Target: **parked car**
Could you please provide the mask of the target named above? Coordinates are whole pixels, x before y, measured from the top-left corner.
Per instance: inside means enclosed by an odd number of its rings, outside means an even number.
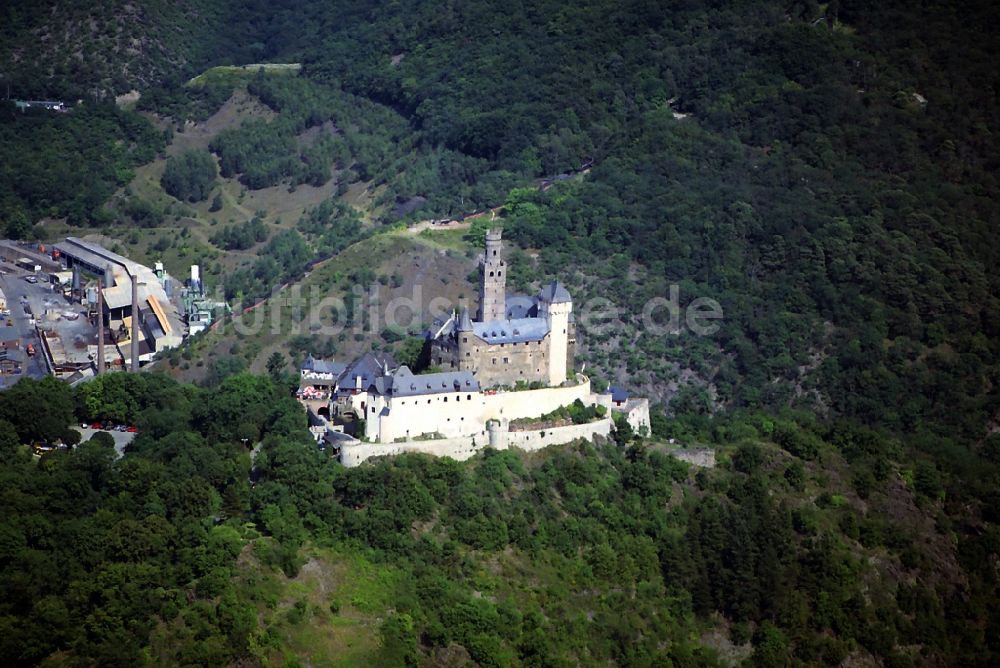
[[[95,422],[89,425],[91,429],[99,430],[103,430],[104,428],[103,424],[100,422]]]
[[[125,430],[129,433],[137,433],[138,431],[137,427],[133,426],[128,426]]]

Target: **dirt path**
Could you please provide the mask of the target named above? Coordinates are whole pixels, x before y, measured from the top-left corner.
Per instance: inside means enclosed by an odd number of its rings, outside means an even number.
[[[497,215],[503,208],[503,206],[498,206],[493,208],[467,215],[460,221],[454,220],[444,223],[436,223],[435,221],[441,219],[431,219],[420,221],[413,225],[407,228],[407,233],[415,235],[425,230],[429,229],[446,231],[447,230],[461,230],[468,229],[474,221],[485,216],[489,215],[491,221],[495,219]]]

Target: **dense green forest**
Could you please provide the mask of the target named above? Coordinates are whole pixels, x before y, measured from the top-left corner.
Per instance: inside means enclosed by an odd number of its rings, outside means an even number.
[[[132,168],[152,160],[164,144],[164,139],[146,120],[135,114],[119,110],[114,105],[97,102],[82,103],[67,113],[57,113],[36,109],[18,110],[12,102],[0,102],[0,214],[1,232],[9,237],[24,238],[31,236],[31,225],[43,217],[65,218],[75,225],[96,225],[111,219],[104,205],[117,188],[129,182]]]
[[[8,665],[58,664],[155,665],[295,664],[288,640],[298,628],[330,633],[360,610],[377,610],[379,641],[356,660],[361,665],[435,664],[445,652],[486,665],[717,665],[735,652],[753,665],[832,664],[867,654],[894,667],[936,662],[972,666],[996,663],[997,575],[987,559],[1000,548],[995,521],[1000,506],[978,507],[968,485],[996,481],[1000,443],[994,443],[993,460],[968,460],[961,471],[942,471],[918,451],[886,434],[843,422],[822,422],[803,414],[777,417],[748,412],[712,421],[698,435],[717,449],[721,467],[693,469],[622,431],[609,443],[569,445],[531,456],[492,451],[468,463],[412,455],[345,471],[312,443],[301,406],[287,394],[287,380],[237,374],[203,390],[156,375],[109,374],[72,390],[57,381],[24,381],[0,398],[0,498],[5,512],[0,527],[0,653]],[[316,545],[343,559],[365,559],[386,576],[365,595],[344,598],[347,582],[317,595],[280,586],[315,562]],[[120,460],[104,436],[33,460],[23,442],[53,438],[73,419],[134,422],[142,431]],[[693,427],[658,419],[656,432]],[[263,444],[253,465],[243,442]],[[28,400],[37,410],[18,410]]]
[[[593,665],[838,664],[873,657],[884,665],[993,665],[998,651],[996,559],[1000,549],[1000,315],[998,31],[1000,12],[990,3],[611,1],[388,3],[197,0],[141,4],[6,2],[0,9],[0,83],[14,99],[53,98],[70,103],[66,114],[0,106],[0,233],[23,239],[45,218],[101,227],[118,220],[149,229],[164,224],[166,208],[127,188],[137,167],[163,156],[173,132],[207,121],[239,88],[263,111],[222,129],[199,149],[167,159],[156,186],[184,203],[234,211],[218,194],[329,187],[331,195],[283,224],[259,210],[204,231],[205,244],[246,257],[225,276],[226,298],[259,299],[305,274],[308,265],[403,223],[501,206],[513,285],[528,290],[553,277],[567,282],[579,307],[595,296],[612,300],[622,322],[604,333],[581,329],[578,361],[595,374],[654,398],[654,439],[568,446],[530,457],[494,452],[467,463],[407,457],[344,471],[312,445],[276,362],[272,379],[242,375],[243,358],[217,358],[202,388],[154,376],[110,376],[71,390],[52,381],[24,382],[1,396],[0,655],[12,663],[155,664],[294,663],[301,638],[326,638],[368,614],[380,637],[356,662],[383,664]],[[677,285],[682,307],[701,296],[719,300],[725,315],[712,337],[642,327],[643,306]],[[142,432],[127,456],[116,461],[103,438],[32,460],[21,443],[76,438],[65,425],[98,418],[135,422]],[[329,563],[367,564],[369,595],[305,597],[296,573]],[[694,470],[662,454],[666,438],[715,447],[721,466]],[[214,64],[302,63],[300,74],[258,72],[188,81]],[[117,107],[109,98],[135,88],[142,94],[134,112]],[[242,439],[263,444],[252,473]],[[334,351],[335,341],[308,337],[313,352]]]

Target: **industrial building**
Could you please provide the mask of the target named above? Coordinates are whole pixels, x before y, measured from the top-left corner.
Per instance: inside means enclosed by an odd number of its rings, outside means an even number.
[[[134,350],[139,362],[149,362],[157,352],[179,346],[184,336],[184,326],[169,298],[170,280],[158,262],[155,270],[128,259],[97,244],[69,236],[65,241],[55,245],[55,250],[66,263],[67,269],[74,271],[73,288],[80,290],[79,272],[84,271],[100,279],[102,289],[97,301],[100,309],[99,320],[103,321],[129,367]],[[133,331],[138,343],[132,346]],[[138,323],[133,323],[133,317],[138,317]]]

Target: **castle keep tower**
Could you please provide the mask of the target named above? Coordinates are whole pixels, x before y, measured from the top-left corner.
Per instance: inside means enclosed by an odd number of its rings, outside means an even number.
[[[572,301],[568,292],[562,284],[554,281],[539,292],[539,315],[543,317],[548,321],[550,329],[548,377],[549,386],[557,387],[565,381],[570,370],[568,366],[568,353],[570,324],[569,319],[572,308]]]
[[[481,269],[479,322],[483,322],[501,320],[505,319],[506,309],[505,285],[506,275],[506,266],[501,254],[502,249],[501,230],[489,229],[486,234],[486,249]]]

